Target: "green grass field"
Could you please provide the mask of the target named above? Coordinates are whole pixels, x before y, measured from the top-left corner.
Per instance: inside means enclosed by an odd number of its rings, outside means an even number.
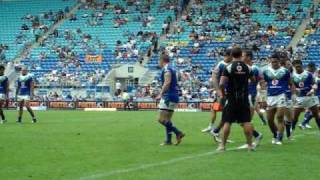
[[[213,143],[212,137],[199,131],[208,124],[209,113],[176,113],[173,122],[187,134],[181,146],[159,147],[164,138],[164,128],[157,123],[157,112],[94,112],[72,111],[55,111],[37,112],[39,123],[31,125],[31,119],[25,114],[24,122],[20,125],[15,123],[16,117],[16,112],[10,110],[7,114],[8,123],[0,126],[0,180],[15,179],[19,180],[30,179],[133,179],[145,180],[164,179],[168,180],[203,179],[224,179],[228,180],[237,179],[281,180],[285,179],[294,180],[315,180],[320,178],[319,172],[320,162],[320,137],[316,129],[302,131],[298,128],[295,134],[295,141],[285,141],[284,146],[276,146],[271,144],[271,135],[267,126],[262,126],[258,120],[254,120],[257,129],[264,133],[264,140],[256,152],[248,152],[244,150],[232,150],[236,147],[244,143],[242,129],[235,124],[230,138],[236,142],[228,145],[229,151],[222,153],[216,153],[217,144]]]

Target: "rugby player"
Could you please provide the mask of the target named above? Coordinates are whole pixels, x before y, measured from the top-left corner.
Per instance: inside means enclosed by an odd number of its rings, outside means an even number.
[[[231,50],[230,48],[227,48],[224,53],[224,60],[219,62],[215,67],[212,72],[212,81],[214,89],[218,89],[220,79],[222,75],[224,68],[232,61]],[[210,121],[209,126],[203,129],[202,132],[208,132],[212,131],[212,134],[216,141],[219,141],[219,133],[221,126],[222,128],[221,122],[220,125],[216,128],[214,128],[214,122],[215,124],[217,114],[219,110],[214,108],[212,108],[211,116],[211,120]]]
[[[5,103],[8,98],[9,88],[9,82],[7,76],[4,75],[5,67],[4,65],[0,65],[0,114],[1,118],[0,120],[0,124],[2,124],[6,122],[6,119],[3,111],[3,107]]]
[[[312,112],[308,109],[307,109],[304,115],[304,119],[302,123],[298,125],[300,126],[299,127],[303,130],[307,128],[307,129],[311,129],[312,127],[309,123],[313,116],[312,117]],[[306,70],[312,74],[313,74],[315,79],[317,78],[317,74],[315,73],[316,71],[316,66],[315,64],[311,62],[312,63],[308,63],[307,68]]]
[[[320,123],[318,107],[319,103],[318,97],[314,96],[316,89],[317,89],[313,75],[309,72],[303,69],[303,65],[301,60],[296,60],[292,62],[295,69],[295,71],[292,76],[292,78],[293,82],[296,87],[296,98],[294,101],[294,120],[292,124],[292,130],[295,130],[296,124],[297,124],[300,113],[304,111],[305,109],[309,109],[312,113],[312,115],[315,119],[318,126],[320,129]]]
[[[293,88],[291,80],[290,73],[286,68],[280,66],[281,56],[277,53],[273,53],[270,59],[271,65],[266,68],[263,73],[263,78],[267,85],[267,114],[268,124],[271,131],[273,135],[272,144],[282,145],[283,135],[284,130],[285,126],[284,121],[284,116],[286,111],[287,101],[286,92],[289,86]],[[278,123],[276,124],[274,120],[277,113],[277,119]]]
[[[172,121],[172,117],[174,113],[174,110],[176,106],[179,101],[178,88],[176,71],[170,66],[170,60],[168,55],[164,54],[160,57],[159,66],[162,68],[160,78],[161,80],[162,88],[159,95],[158,94],[157,99],[161,99],[159,105],[160,115],[158,120],[160,124],[161,124],[165,127],[166,131],[166,139],[164,143],[160,144],[160,145],[164,146],[165,145],[172,145],[172,131],[176,136],[176,141],[175,145],[179,145],[181,143],[182,139],[185,135],[185,134],[178,129],[178,128],[173,125]]]
[[[21,74],[18,78],[18,81],[16,91],[16,95],[19,107],[19,111],[17,123],[21,123],[22,121],[22,119],[24,105],[32,118],[32,122],[36,124],[37,120],[35,116],[33,111],[30,106],[30,100],[32,100],[34,95],[34,85],[32,76],[29,73],[28,75],[28,71],[26,67],[23,67],[21,70]]]
[[[223,109],[222,118],[223,123],[224,121],[222,141],[217,150],[218,151],[225,151],[225,147],[231,128],[231,124],[236,122],[242,125],[247,140],[248,150],[255,150],[252,142],[253,126],[250,121],[251,121],[251,117],[249,101],[248,94],[248,88],[249,78],[253,83],[255,80],[251,68],[242,61],[242,50],[238,47],[234,47],[232,50],[233,62],[224,69],[219,86],[220,98],[226,98],[226,102]]]

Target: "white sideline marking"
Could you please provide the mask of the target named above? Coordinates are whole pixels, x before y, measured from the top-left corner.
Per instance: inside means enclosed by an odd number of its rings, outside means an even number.
[[[167,165],[186,160],[198,158],[221,153],[223,152],[215,151],[210,151],[208,152],[192,155],[186,156],[178,158],[175,158],[170,160],[164,161],[157,163],[144,164],[139,166],[134,167],[125,169],[112,170],[104,173],[100,173],[82,177],[81,176],[80,180],[88,180],[107,177],[117,174],[120,174],[132,172],[142,170],[151,168],[161,166]],[[316,135],[317,133],[317,131],[312,131],[310,132],[306,132],[302,134],[294,135],[294,138],[298,138],[303,137],[307,135]],[[233,147],[235,148],[230,148],[225,151],[233,151],[242,150],[244,149],[239,149],[239,147]]]
[[[167,165],[182,161],[186,160],[193,159],[210,155],[214,155],[217,154],[222,153],[224,152],[214,151],[210,151],[208,152],[192,155],[186,156],[169,160],[156,163],[154,163],[146,164],[135,167],[124,169],[113,170],[108,172],[95,174],[93,175],[82,177],[81,176],[80,180],[87,180],[94,179],[111,176],[117,174],[127,173],[137,171],[155,167]],[[234,148],[230,148],[225,151],[233,151],[238,150],[240,149]]]

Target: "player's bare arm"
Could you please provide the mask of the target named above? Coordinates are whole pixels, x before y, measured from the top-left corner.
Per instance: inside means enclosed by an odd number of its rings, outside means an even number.
[[[290,77],[289,82],[289,86],[291,90],[292,94],[292,98],[294,101],[297,93],[297,91],[296,86],[294,84],[292,79]]]
[[[217,76],[218,76],[218,70],[215,68],[212,72],[211,78],[213,86],[214,89],[218,89],[219,88],[219,84]]]
[[[218,90],[220,98],[222,98],[222,100],[225,96],[225,84],[228,83],[229,80],[227,76],[222,76],[219,84],[219,92]]]
[[[315,93],[317,89],[317,85],[314,78],[312,80],[312,88],[307,94],[307,96],[313,96]]]
[[[165,78],[163,86],[160,92],[160,96],[159,94],[160,97],[163,96],[164,93],[167,92],[170,86],[171,82],[171,74],[170,72],[166,72],[164,76],[164,80]]]

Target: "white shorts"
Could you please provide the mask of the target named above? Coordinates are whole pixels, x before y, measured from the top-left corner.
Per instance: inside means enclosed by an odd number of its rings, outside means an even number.
[[[257,102],[266,102],[267,100],[267,92],[265,91],[259,91],[257,95]]]
[[[268,109],[279,108],[288,106],[287,105],[287,99],[285,94],[279,94],[281,95],[271,96],[267,96],[267,101]]]
[[[158,106],[160,110],[165,110],[174,111],[175,107],[176,107],[177,103],[164,100],[165,99],[161,99],[159,104]]]
[[[256,98],[257,100],[256,96],[249,95],[249,103],[251,108],[257,107],[256,106]]]
[[[1,93],[0,94],[0,100],[6,100],[6,98],[5,94]]]
[[[302,97],[296,97],[296,100],[294,104],[294,108],[311,108],[311,107],[319,105],[319,101],[318,97],[314,96],[304,96]]]
[[[30,96],[28,95],[18,95],[17,98],[18,101],[22,101],[22,100],[26,101],[30,101]]]
[[[293,102],[290,98],[290,100],[287,100],[287,108],[290,109],[293,107]]]

